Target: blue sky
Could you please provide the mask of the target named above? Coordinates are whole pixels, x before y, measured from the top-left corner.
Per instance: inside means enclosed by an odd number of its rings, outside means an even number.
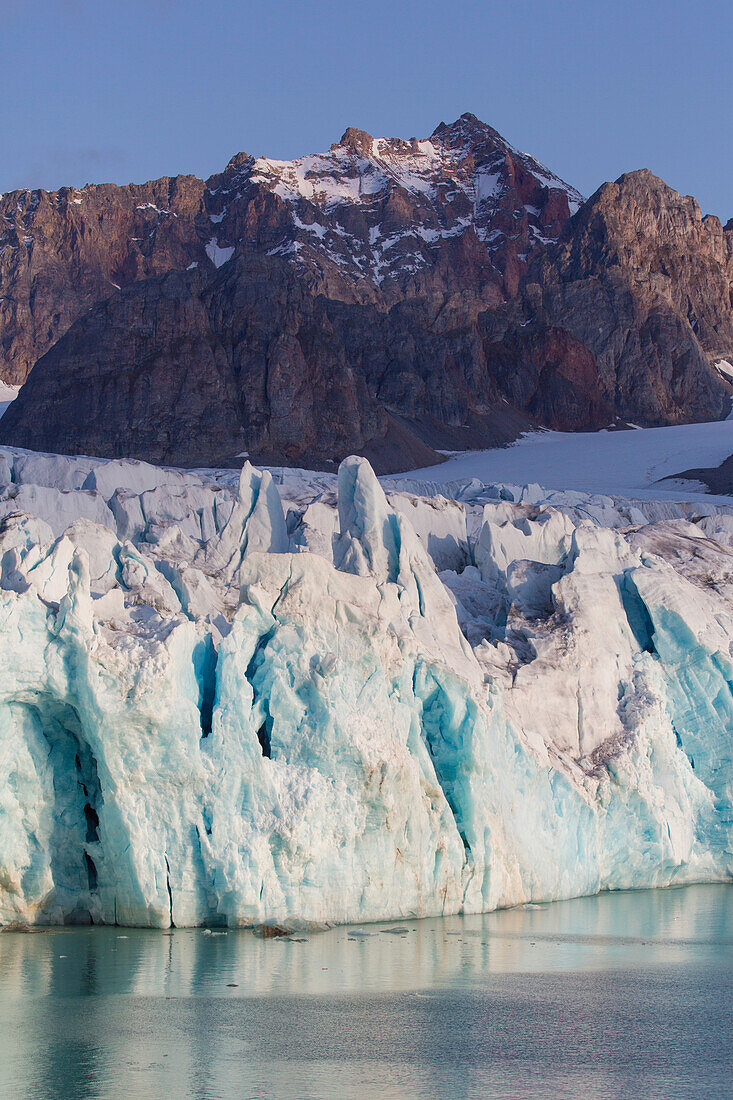
[[[645,166],[725,220],[733,216],[733,63],[733,5],[730,0],[618,0],[614,5],[593,0],[439,0],[372,0],[368,3],[288,0],[115,0],[0,0],[1,66],[0,189],[109,181],[123,183],[183,172],[206,176],[221,169],[237,150],[286,158],[327,148],[351,124],[381,136],[427,136],[437,124],[470,110],[587,194],[625,171]]]

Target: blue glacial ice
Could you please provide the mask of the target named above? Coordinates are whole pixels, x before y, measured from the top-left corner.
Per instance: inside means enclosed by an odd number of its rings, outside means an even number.
[[[8,482],[0,501],[0,924],[93,920],[135,925],[249,925],[264,921],[361,921],[475,911],[616,889],[725,880],[733,873],[733,521],[728,511],[665,506],[554,492],[550,503],[535,486],[529,497],[464,484],[455,499],[383,489],[365,459],[347,459],[335,479],[324,474],[278,486],[268,471],[182,473],[129,464],[7,451],[1,454]]]

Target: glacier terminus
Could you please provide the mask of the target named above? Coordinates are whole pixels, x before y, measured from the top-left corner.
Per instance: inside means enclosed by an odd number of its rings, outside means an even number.
[[[0,457],[0,873],[0,925],[87,922],[148,926],[248,926],[263,922],[345,922],[474,912],[611,890],[730,880],[733,869],[733,506],[655,501],[487,484],[476,478],[441,486],[377,478],[365,458],[347,458],[336,475],[291,475],[286,471],[176,471],[135,462],[66,458],[3,447]]]

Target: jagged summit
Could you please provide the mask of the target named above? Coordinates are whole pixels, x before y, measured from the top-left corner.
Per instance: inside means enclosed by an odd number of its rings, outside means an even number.
[[[497,131],[470,112],[465,112],[457,119],[451,123],[440,122],[431,135],[431,139],[436,139],[456,147],[470,148],[486,140],[493,140],[500,144],[508,145]]]
[[[428,137],[421,139],[415,137],[407,138],[397,137],[377,139],[365,130],[352,126],[347,127],[340,140],[331,146],[332,151],[344,149],[366,156],[379,155],[379,147],[383,153],[386,149],[417,152],[420,146],[428,142],[442,144],[445,149],[468,151],[489,142],[506,150],[516,152],[502,136],[499,132],[470,112],[465,112],[452,123],[440,122]],[[378,148],[374,148],[376,139]]]
[[[354,127],[348,127],[338,142],[331,146],[332,151],[343,148],[359,154],[367,156],[371,154],[374,143],[374,139],[372,135],[365,131]]]
[[[243,151],[240,151],[231,158],[227,165],[223,175],[233,172],[237,172],[250,167],[256,158],[254,156]],[[209,183],[216,178],[211,176]]]
[[[231,179],[217,177],[212,193],[210,217],[221,227],[217,232],[217,246],[230,247],[242,242],[241,200],[246,198],[259,207],[268,204],[266,243],[257,224],[257,245],[271,255],[286,256],[335,298],[373,301],[375,290],[391,304],[406,297],[451,292],[468,277],[487,303],[512,294],[535,251],[557,237],[564,223],[583,201],[581,194],[530,157],[515,150],[497,132],[468,113],[449,126],[441,124],[428,139],[380,138],[351,126],[328,151],[282,161],[264,157],[235,163]],[[250,219],[243,224],[246,237]]]

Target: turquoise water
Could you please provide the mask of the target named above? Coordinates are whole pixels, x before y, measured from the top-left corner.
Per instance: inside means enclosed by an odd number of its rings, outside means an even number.
[[[208,933],[197,929],[161,933],[111,927],[0,934],[0,1096],[4,1098],[222,1098],[423,1100],[427,1098],[645,1098],[730,1097],[733,1093],[731,982],[733,975],[733,886],[700,886],[674,890],[621,893],[471,917],[342,928],[283,941],[258,939],[248,932]]]

